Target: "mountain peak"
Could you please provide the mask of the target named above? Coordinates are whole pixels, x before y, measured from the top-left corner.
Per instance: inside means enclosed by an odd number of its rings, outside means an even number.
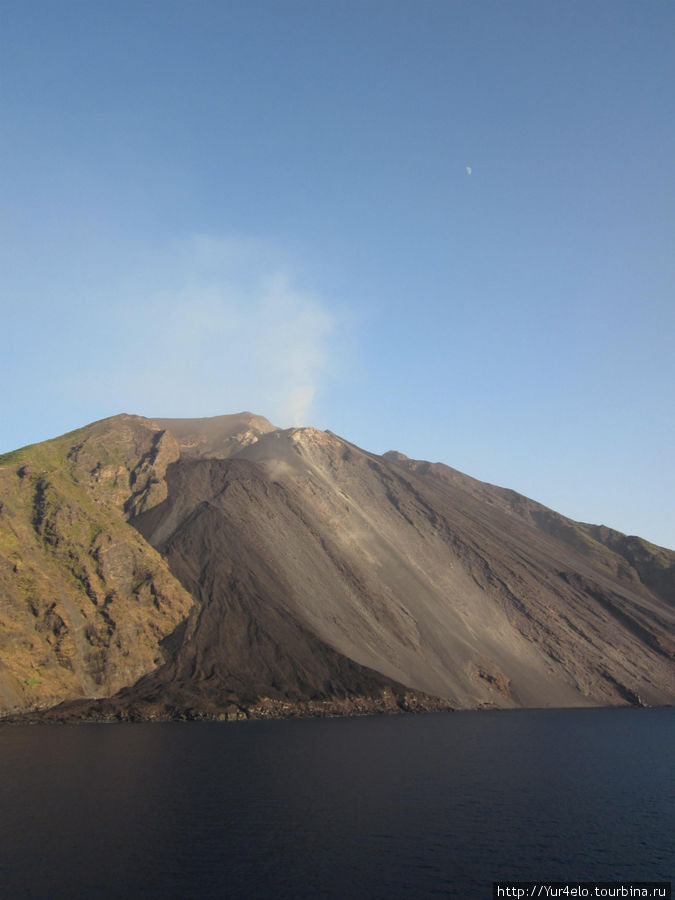
[[[393,450],[389,450],[384,453],[383,456],[385,459],[402,462],[404,461],[408,461],[409,457],[399,451]]]
[[[182,457],[202,457],[227,458],[236,450],[256,442],[262,435],[279,430],[264,417],[245,411],[241,413],[202,418],[155,418],[150,421],[169,432],[178,442]]]

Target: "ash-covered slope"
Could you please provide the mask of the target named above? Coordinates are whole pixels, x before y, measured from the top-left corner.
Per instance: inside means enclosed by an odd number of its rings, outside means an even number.
[[[675,604],[675,553],[636,536],[628,536],[607,527],[576,522],[514,491],[478,481],[441,463],[413,460],[395,451],[390,451],[383,456],[410,472],[433,478],[462,489],[489,506],[497,507],[516,516],[540,530],[560,540],[591,559],[596,564],[629,581],[640,581],[657,595],[671,604]]]
[[[445,466],[408,460],[400,454],[372,455],[327,432],[305,429],[278,430],[260,417],[243,414],[206,420],[133,420],[134,428],[147,430],[151,442],[171,447],[171,458],[140,491],[129,476],[128,497],[117,499],[131,524],[161,556],[195,604],[163,643],[159,664],[106,701],[78,703],[52,712],[55,717],[102,716],[162,717],[172,715],[231,717],[404,708],[555,706],[673,702],[673,553],[632,538],[573,522],[515,493],[478,482]],[[120,423],[113,418],[104,427],[115,432]]]

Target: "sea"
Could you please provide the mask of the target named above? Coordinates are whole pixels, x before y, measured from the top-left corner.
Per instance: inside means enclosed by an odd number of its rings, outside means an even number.
[[[438,714],[226,723],[181,723],[0,726],[0,896],[10,898],[419,898],[428,897],[491,898],[494,881],[672,881],[675,864],[675,708],[457,712]]]

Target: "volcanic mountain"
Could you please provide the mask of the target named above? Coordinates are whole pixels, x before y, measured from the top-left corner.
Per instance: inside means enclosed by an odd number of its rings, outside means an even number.
[[[475,480],[447,466],[408,459],[400,453],[371,454],[328,431],[306,428],[278,429],[260,416],[244,413],[207,419],[153,419],[123,414],[0,457],[0,714],[54,720],[99,719],[234,718],[423,709],[672,704],[674,697],[675,553],[607,528],[578,523],[516,493]]]

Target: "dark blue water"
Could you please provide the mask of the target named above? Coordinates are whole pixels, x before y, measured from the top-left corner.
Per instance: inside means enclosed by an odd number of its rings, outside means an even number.
[[[675,709],[486,712],[397,717],[271,722],[0,727],[0,895],[8,897],[93,897],[392,898],[438,896],[489,899],[493,880],[671,880],[674,868],[675,803],[674,790]]]

